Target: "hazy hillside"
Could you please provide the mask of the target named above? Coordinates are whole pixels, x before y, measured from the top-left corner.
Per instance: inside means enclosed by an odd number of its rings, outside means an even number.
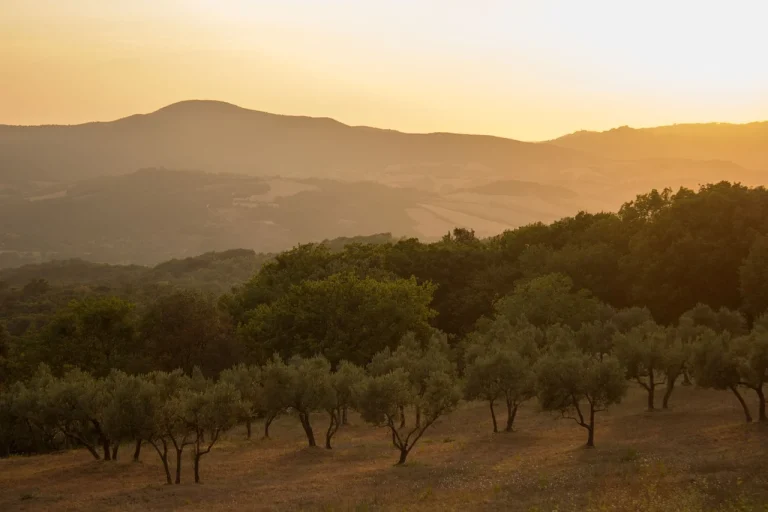
[[[581,165],[592,160],[572,150],[493,137],[446,134],[411,134],[361,127],[351,127],[330,119],[284,116],[243,109],[227,103],[206,101],[188,101],[171,105],[148,115],[136,115],[112,122],[65,126],[20,127],[0,125],[0,176],[35,176],[47,179],[68,180],[130,172],[143,167],[162,167],[236,173],[330,178],[339,177],[360,179],[385,172],[388,166],[450,164],[474,164],[507,171],[547,172],[575,165]]]
[[[284,116],[248,110],[221,102],[193,101],[178,103],[146,115],[137,115],[112,122],[67,126],[0,126],[0,267],[65,258],[83,258],[97,262],[153,264],[163,260],[240,247],[266,252],[283,250],[301,242],[383,232],[435,240],[456,226],[474,229],[482,237],[536,221],[549,222],[577,212],[615,210],[624,202],[653,188],[692,186],[726,179],[752,185],[764,184],[768,162],[768,122],[745,125],[682,125],[643,130],[622,128],[603,133],[579,132],[548,143],[527,143],[495,137],[439,133],[417,134],[346,125],[330,119]]]
[[[768,122],[756,122],[742,125],[723,123],[695,124],[683,124],[642,129],[622,127],[603,132],[580,131],[549,142],[561,147],[587,152],[607,158],[631,160],[638,159],[664,159],[717,160],[731,163],[749,169],[768,171]]]
[[[33,196],[17,194],[0,201],[0,267],[47,260],[77,257],[99,262],[154,264],[163,260],[240,247],[269,252],[286,249],[297,243],[391,231],[400,235],[418,236],[407,210],[431,198],[430,194],[414,190],[396,189],[373,183],[349,183],[319,180],[266,179],[243,176],[148,169],[118,177],[103,177],[70,184],[50,184]]]

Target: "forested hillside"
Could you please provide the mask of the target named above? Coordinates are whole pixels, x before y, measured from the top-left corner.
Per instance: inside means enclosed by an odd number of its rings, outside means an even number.
[[[335,448],[339,432],[347,432],[350,415],[386,431],[400,466],[424,449],[431,432],[467,410],[460,402],[482,402],[492,432],[514,432],[522,414],[552,411],[580,426],[587,447],[600,446],[603,425],[632,388],[637,388],[648,411],[673,407],[681,385],[729,393],[731,415],[749,423],[768,421],[764,388],[768,373],[768,190],[722,182],[695,190],[651,191],[626,204],[616,213],[580,214],[549,224],[533,224],[481,240],[470,230],[456,229],[434,244],[379,235],[306,244],[272,256],[237,250],[171,261],[153,267],[93,265],[79,260],[31,266],[0,273],[0,454],[35,454],[81,446],[94,459],[117,460],[122,445],[130,442],[134,461],[151,456],[142,447],[153,448],[167,484],[182,483],[185,447],[192,455],[193,482],[202,481],[208,456],[228,430],[242,424],[250,440],[255,422],[265,439],[286,428],[286,421],[297,420],[308,447]]]
[[[564,275],[574,286],[612,308],[647,307],[655,320],[667,325],[698,303],[741,311],[750,322],[765,310],[768,300],[764,285],[768,242],[768,191],[723,182],[692,190],[649,192],[624,205],[618,213],[580,214],[549,224],[532,224],[486,239],[479,239],[470,230],[458,229],[432,244],[413,239],[396,240],[387,235],[331,240],[321,244],[302,245],[275,256],[246,250],[234,250],[165,262],[154,267],[101,265],[79,260],[60,261],[0,271],[0,301],[3,325],[11,334],[11,353],[39,354],[40,360],[13,361],[22,377],[40,361],[62,368],[82,351],[68,348],[65,359],[51,358],[44,343],[59,345],[64,341],[47,327],[53,319],[72,314],[67,305],[72,299],[89,305],[118,296],[130,312],[121,320],[135,326],[137,336],[141,336],[140,319],[162,297],[192,294],[197,301],[207,302],[228,319],[223,336],[241,348],[269,355],[275,348],[286,347],[283,339],[302,340],[306,335],[296,313],[302,311],[321,316],[351,308],[343,321],[367,322],[359,316],[357,302],[345,305],[352,295],[333,296],[342,302],[334,305],[327,294],[340,287],[366,301],[389,288],[407,294],[412,285],[429,309],[420,314],[426,325],[459,340],[475,329],[479,319],[491,316],[499,300],[527,281],[547,275]],[[249,329],[256,330],[252,338],[268,348],[248,346]],[[279,320],[281,313],[294,318],[288,323]],[[397,337],[393,335],[380,346],[389,346]],[[139,351],[142,343],[132,342],[128,345]],[[362,328],[338,325],[340,331]],[[317,324],[308,316],[306,329]],[[192,362],[206,367],[203,357]],[[34,352],[23,347],[42,345]]]

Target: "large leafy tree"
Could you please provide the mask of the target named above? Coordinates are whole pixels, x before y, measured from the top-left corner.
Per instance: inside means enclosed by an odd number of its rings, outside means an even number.
[[[740,290],[744,308],[754,319],[768,311],[768,236],[762,235],[755,238],[746,257],[739,269],[740,285]]]
[[[0,323],[0,391],[2,391],[9,381],[10,369],[11,337],[4,323]]]
[[[418,285],[414,279],[381,280],[361,278],[352,273],[336,274],[324,280],[302,282],[273,303],[259,306],[249,314],[249,320],[240,330],[254,359],[263,361],[276,352],[286,358],[296,355],[309,357],[322,352],[334,365],[345,359],[359,365],[366,364],[375,353],[386,347],[394,347],[407,332],[416,332],[422,340],[432,331],[428,321],[435,315],[429,306],[434,288],[429,284]]]
[[[513,320],[524,318],[534,325],[539,327],[557,324],[563,324],[575,329],[580,328],[582,324],[604,318],[610,314],[610,309],[595,298],[586,290],[576,290],[572,280],[567,276],[560,274],[547,274],[516,285],[514,291],[509,295],[499,300],[496,305],[496,312]]]
[[[134,366],[141,347],[136,342],[136,322],[134,314],[135,304],[116,297],[94,297],[73,301],[58,312],[42,334],[41,339],[44,349],[48,355],[47,359],[58,368],[68,367],[77,367],[100,376],[106,376],[112,368],[130,368]]]
[[[628,254],[622,260],[621,273],[631,277],[631,297],[633,302],[647,305],[657,320],[663,323],[672,323],[684,312],[700,302],[716,308],[723,306],[734,309],[739,307],[741,301],[739,268],[752,247],[756,236],[768,230],[768,191],[762,187],[750,188],[737,184],[723,182],[702,186],[698,192],[683,188],[673,194],[667,193],[657,201],[652,199],[660,194],[654,192],[635,201],[652,205],[643,216],[639,214],[640,208],[634,207],[623,208],[622,213],[629,222],[637,222],[638,229],[631,239]]]
[[[333,254],[324,244],[305,244],[276,255],[274,260],[265,264],[251,279],[235,290],[233,294],[224,296],[222,302],[238,322],[245,322],[246,314],[259,306],[272,303],[288,292],[292,286],[297,285],[306,280],[316,280],[328,277],[339,269],[338,256]]]
[[[449,335],[461,336],[471,331],[478,318],[491,313],[494,299],[508,291],[517,275],[515,270],[492,251],[489,245],[479,240],[471,230],[457,228],[437,242],[430,244],[424,244],[415,239],[404,240],[397,243],[386,253],[385,264],[387,270],[402,278],[414,277],[421,284],[430,283],[435,286],[432,306],[437,313],[432,325]]]
[[[147,364],[165,371],[172,371],[179,368],[189,375],[196,366],[207,375],[213,375],[230,366],[237,360],[240,354],[229,316],[219,309],[212,297],[197,291],[177,291],[159,298],[148,307],[141,321],[141,338],[146,348],[145,354],[149,359]]]

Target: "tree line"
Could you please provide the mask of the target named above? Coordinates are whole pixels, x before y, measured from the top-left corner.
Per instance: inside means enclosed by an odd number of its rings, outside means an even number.
[[[505,411],[504,430],[512,432],[520,405],[535,398],[543,410],[557,412],[586,430],[586,446],[594,446],[598,413],[622,400],[631,381],[646,390],[648,410],[657,409],[656,388],[663,389],[662,408],[668,408],[676,384],[694,382],[700,386],[731,391],[742,407],[747,422],[753,419],[744,390],[756,393],[759,421],[766,421],[764,382],[768,373],[768,317],[760,317],[750,330],[741,313],[699,305],[684,313],[673,327],[656,324],[647,309],[634,307],[617,310],[576,289],[566,275],[550,274],[516,286],[514,292],[496,305],[495,313],[460,343],[451,345],[447,336],[434,330],[424,338],[409,330],[393,348],[385,347],[372,355],[365,367],[344,359],[334,364],[322,355],[284,359],[276,353],[262,365],[238,364],[220,372],[216,378],[206,377],[196,365],[188,374],[181,369],[133,375],[114,368],[102,378],[76,368],[57,376],[44,364],[29,379],[12,384],[0,397],[1,442],[6,452],[27,452],[82,445],[95,459],[116,460],[121,443],[136,442],[133,457],[139,459],[142,445],[150,445],[162,461],[167,483],[180,483],[183,450],[191,450],[195,482],[200,481],[200,462],[227,430],[243,423],[250,439],[253,421],[262,421],[264,437],[269,437],[271,423],[281,414],[297,418],[311,447],[316,447],[318,415],[324,415],[324,447],[331,450],[335,434],[346,424],[349,410],[356,410],[364,421],[387,430],[401,465],[433,423],[451,412],[462,399],[487,401],[493,431],[498,433],[497,407]]]
[[[0,395],[7,405],[18,386],[40,389],[116,388],[112,378],[157,390],[160,374],[173,381],[181,393],[173,406],[180,412],[195,395],[201,408],[207,392],[230,392],[233,410],[269,397],[288,384],[270,384],[310,370],[333,381],[340,370],[350,382],[336,418],[329,413],[328,432],[334,434],[344,422],[344,412],[353,408],[373,423],[400,428],[406,408],[414,414],[413,426],[427,424],[437,409],[441,416],[455,405],[455,396],[488,401],[493,430],[498,430],[498,408],[506,412],[503,429],[512,429],[519,405],[536,396],[544,409],[556,410],[585,428],[593,441],[596,414],[622,398],[628,379],[648,392],[648,409],[668,406],[676,385],[682,382],[732,391],[750,421],[749,392],[758,396],[758,419],[765,419],[763,354],[765,323],[761,316],[768,306],[768,195],[765,190],[722,182],[692,190],[650,192],[623,206],[618,213],[580,214],[548,225],[533,224],[481,241],[470,230],[456,229],[437,243],[384,239],[376,243],[310,244],[276,255],[248,280],[220,297],[195,289],[154,288],[138,295],[111,293],[111,289],[62,290],[36,278],[20,289],[0,287]],[[20,423],[7,406],[1,423],[2,453],[43,451],[79,441],[57,427],[43,431],[31,420]],[[321,409],[296,403],[272,411],[290,410],[314,437],[311,415]],[[106,459],[103,439],[114,440],[88,420],[89,444]],[[400,449],[412,447],[423,431],[392,431]],[[367,402],[382,404],[375,390],[401,397],[390,409],[368,409]],[[266,430],[275,416],[260,409],[251,415],[233,414],[249,427],[252,418],[263,418]],[[432,374],[452,393],[441,397],[426,380]],[[200,430],[200,450],[214,436]],[[259,382],[249,393],[237,381]],[[230,374],[247,364],[248,378]],[[413,367],[412,358],[436,367]],[[369,381],[365,394],[358,384]],[[444,404],[433,410],[426,402]],[[108,401],[115,397],[92,392]]]

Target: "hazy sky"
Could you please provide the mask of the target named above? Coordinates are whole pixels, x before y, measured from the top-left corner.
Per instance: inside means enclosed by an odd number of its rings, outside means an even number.
[[[728,1],[451,0],[0,0],[0,124],[72,123],[112,119],[139,112],[149,112],[183,99],[219,99],[254,109],[278,113],[333,117],[343,122],[414,131],[450,131],[494,134],[527,140],[542,140],[580,129],[605,129],[621,125],[646,126],[684,122],[722,121],[739,122],[768,119],[768,1]]]

